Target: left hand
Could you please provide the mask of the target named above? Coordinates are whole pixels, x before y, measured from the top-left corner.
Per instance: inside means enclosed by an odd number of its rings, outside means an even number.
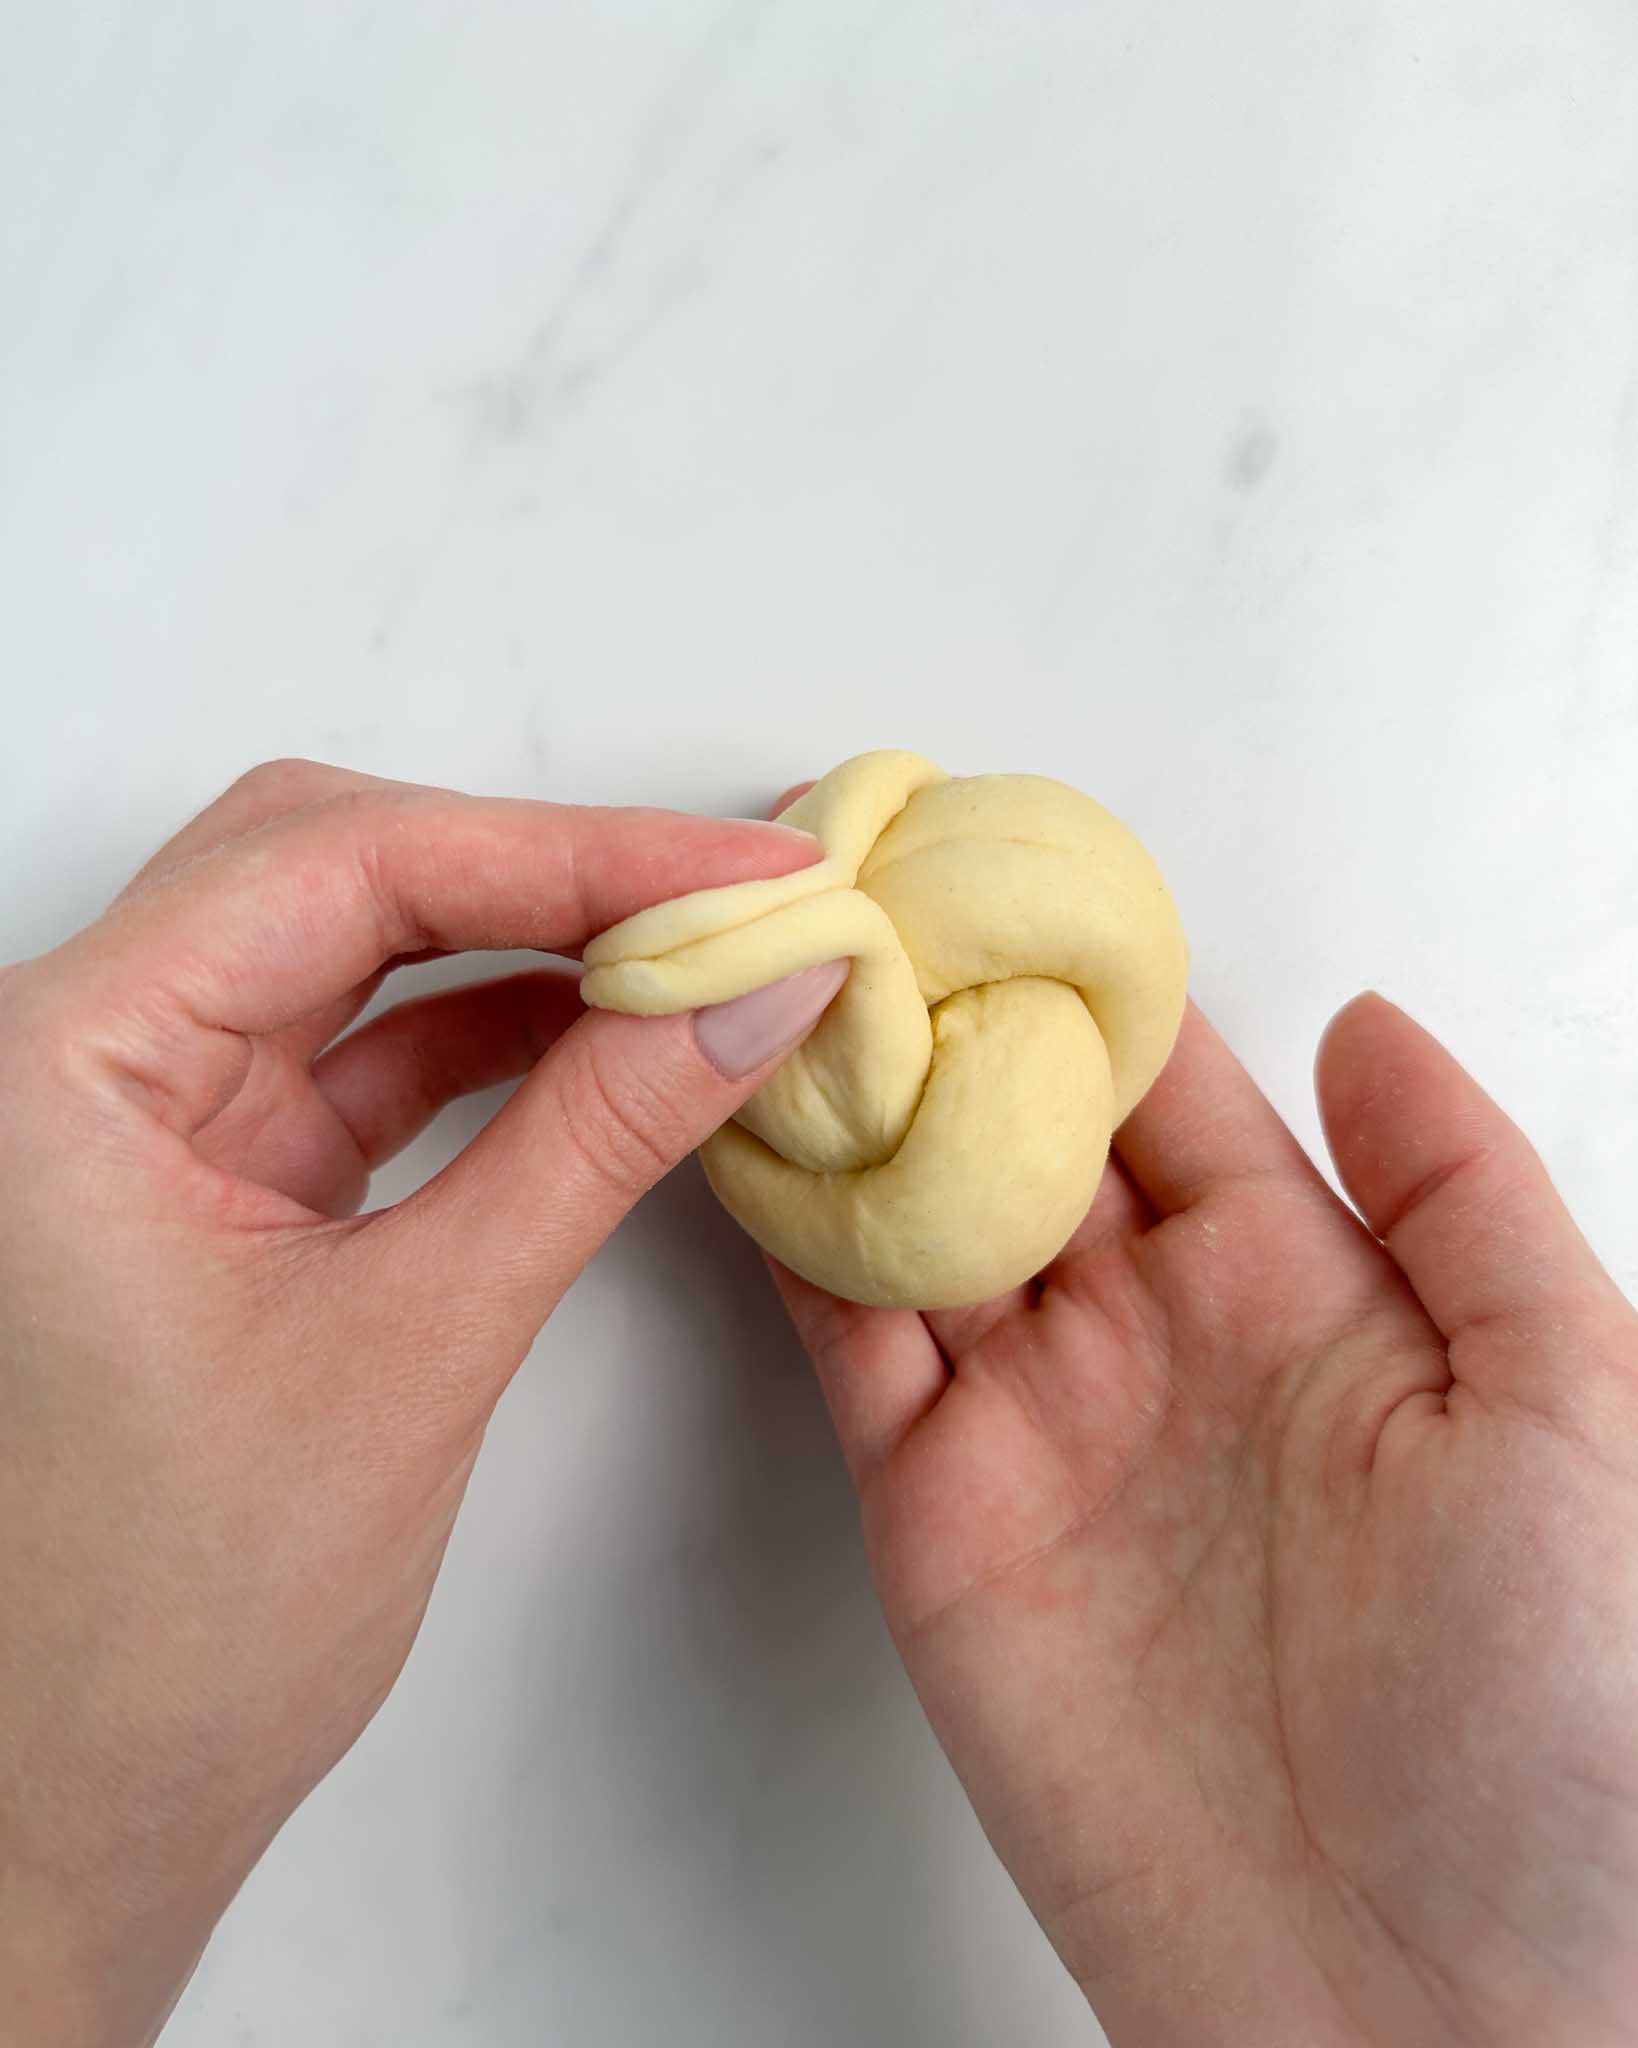
[[[348,1748],[388,1691],[411,1645],[493,1406],[565,1287],[637,1197],[735,1108],[815,1019],[846,971],[828,966],[693,1016],[645,1020],[582,1011],[573,973],[549,968],[402,1004],[335,1043],[395,962],[458,949],[527,947],[563,954],[642,906],[702,886],[788,872],[819,856],[811,838],[766,826],[464,797],[297,762],[255,770],[174,839],[98,922],[51,953],[0,972],[0,2012],[30,2048],[129,2048],[156,2035],[223,1907],[291,1809]],[[395,1208],[357,1217],[369,1174],[452,1097],[533,1070],[505,1107],[448,1167]]]

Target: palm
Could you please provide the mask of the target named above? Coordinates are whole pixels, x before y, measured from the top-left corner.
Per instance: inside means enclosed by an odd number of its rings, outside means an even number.
[[[1588,2030],[1638,1989],[1602,1961],[1624,1949],[1638,1883],[1638,1569],[1613,1576],[1609,1558],[1638,1555],[1637,1455],[1607,1463],[1575,1428],[1468,1387],[1509,1373],[1512,1325],[1472,1326],[1459,1361],[1392,1257],[1330,1193],[1259,1098],[1243,1093],[1232,1116],[1270,1120],[1235,1131],[1229,1170],[1211,1170],[1182,1113],[1191,1064],[1228,1068],[1197,1012],[1155,1100],[1126,1131],[1091,1217],[1043,1286],[981,1309],[928,1316],[916,1360],[914,1319],[854,1310],[785,1283],[819,1358],[859,1479],[868,1546],[889,1619],[919,1693],[990,1834],[1063,1954],[1112,2025],[1124,2010],[1123,1961],[1134,1950],[1209,1981],[1224,2010],[1270,1985],[1292,2041],[1430,2040],[1495,2021],[1556,2038],[1536,1987],[1574,1982],[1588,1997],[1565,2039],[1623,2038]],[[1591,1629],[1624,1629],[1623,1682],[1576,1684]],[[888,1427],[885,1387],[895,1372],[909,1403]]]

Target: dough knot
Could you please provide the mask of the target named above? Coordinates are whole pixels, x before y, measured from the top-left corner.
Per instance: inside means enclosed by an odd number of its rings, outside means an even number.
[[[1175,905],[1154,862],[1124,824],[1084,794],[1046,777],[1007,774],[954,778],[915,754],[884,750],[844,761],[782,815],[820,840],[825,858],[796,874],[705,890],[641,911],[587,947],[584,998],[595,1006],[658,1015],[723,1001],[823,960],[851,958],[850,977],[805,1042],[701,1151],[709,1180],[726,1207],[764,1248],[808,1279],[858,1302],[923,1309],[968,1304],[1008,1290],[1049,1265],[1085,1215],[1103,1170],[1112,1132],[1150,1086],[1170,1051],[1183,1015],[1188,954]]]

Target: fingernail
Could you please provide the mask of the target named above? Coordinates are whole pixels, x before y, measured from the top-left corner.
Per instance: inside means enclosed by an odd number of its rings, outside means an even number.
[[[695,1038],[706,1058],[727,1078],[739,1079],[794,1043],[812,1026],[847,978],[852,961],[844,959],[819,964],[731,1000],[695,1012]]]
[[[822,851],[822,844],[815,835],[801,829],[763,818],[730,818],[723,821],[754,827],[762,831],[780,834],[788,839],[797,839],[805,842],[816,851]]]

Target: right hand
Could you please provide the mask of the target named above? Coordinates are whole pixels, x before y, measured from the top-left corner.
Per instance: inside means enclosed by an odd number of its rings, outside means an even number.
[[[1220,1038],[1192,1004],[1169,1066],[1125,1125],[1085,1226],[1038,1282],[973,1309],[929,1314],[861,1308],[775,1272],[824,1388],[860,1497],[867,1548],[889,1624],[922,1702],[989,1836],[1115,2043],[1139,2048],[1606,2047],[1638,2040],[1638,1318],[1593,1256],[1523,1135],[1435,1041],[1389,1002],[1366,995],[1341,1011],[1320,1045],[1316,1082],[1329,1143],[1358,1215],[1340,1202]]]

